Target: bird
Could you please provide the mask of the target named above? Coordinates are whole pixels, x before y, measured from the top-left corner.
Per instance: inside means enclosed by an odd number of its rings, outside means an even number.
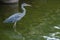
[[[32,6],[26,3],[22,3],[21,6],[22,12],[20,13],[21,12],[15,13],[3,21],[3,23],[14,23],[13,28],[16,33],[16,25],[17,21],[21,20],[26,14],[26,11],[25,6]]]

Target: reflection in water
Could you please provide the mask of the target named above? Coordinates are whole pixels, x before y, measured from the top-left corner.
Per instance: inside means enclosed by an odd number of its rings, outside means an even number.
[[[60,29],[60,27],[58,26],[53,26],[55,27],[53,28]]]
[[[49,34],[49,36],[43,36],[43,38],[46,38],[47,40],[60,40],[59,36],[54,36],[58,34],[60,34],[60,32],[52,33]],[[50,37],[49,37],[50,36]]]
[[[12,40],[12,39],[21,40],[25,40],[25,37],[22,36],[22,34],[18,34],[12,31],[6,31],[3,33],[7,36]]]

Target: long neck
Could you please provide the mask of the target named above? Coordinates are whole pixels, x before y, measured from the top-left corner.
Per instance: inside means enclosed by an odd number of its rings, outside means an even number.
[[[26,10],[23,5],[21,7],[23,12],[21,13],[25,14],[26,12]]]

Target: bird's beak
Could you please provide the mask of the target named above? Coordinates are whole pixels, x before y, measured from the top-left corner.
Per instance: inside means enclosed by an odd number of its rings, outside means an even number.
[[[30,5],[29,5],[30,7],[32,6]]]
[[[27,6],[33,7],[31,5],[27,4]]]

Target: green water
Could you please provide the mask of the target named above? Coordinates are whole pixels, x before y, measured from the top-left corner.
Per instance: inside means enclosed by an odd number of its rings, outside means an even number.
[[[8,18],[9,16],[18,11],[17,10],[16,8],[10,8],[10,7],[5,5],[0,7],[0,40],[46,40],[48,39],[41,37],[44,36],[49,36],[50,37],[51,36],[50,33],[52,34],[53,33],[60,32],[60,29],[57,29],[53,27],[55,26],[59,26],[60,28],[60,0],[48,0],[46,1],[42,0],[44,1],[40,0],[35,0],[31,2],[32,7],[26,7],[27,11],[27,12],[24,18],[21,20],[17,22],[17,28],[16,26],[17,31],[21,33],[20,35],[15,32],[14,32],[13,28],[13,24],[11,23],[6,23],[8,24],[4,23],[3,24],[4,19]],[[54,35],[59,37],[58,38],[60,38],[60,34],[59,34]],[[59,40],[60,40],[60,39],[59,39]]]

